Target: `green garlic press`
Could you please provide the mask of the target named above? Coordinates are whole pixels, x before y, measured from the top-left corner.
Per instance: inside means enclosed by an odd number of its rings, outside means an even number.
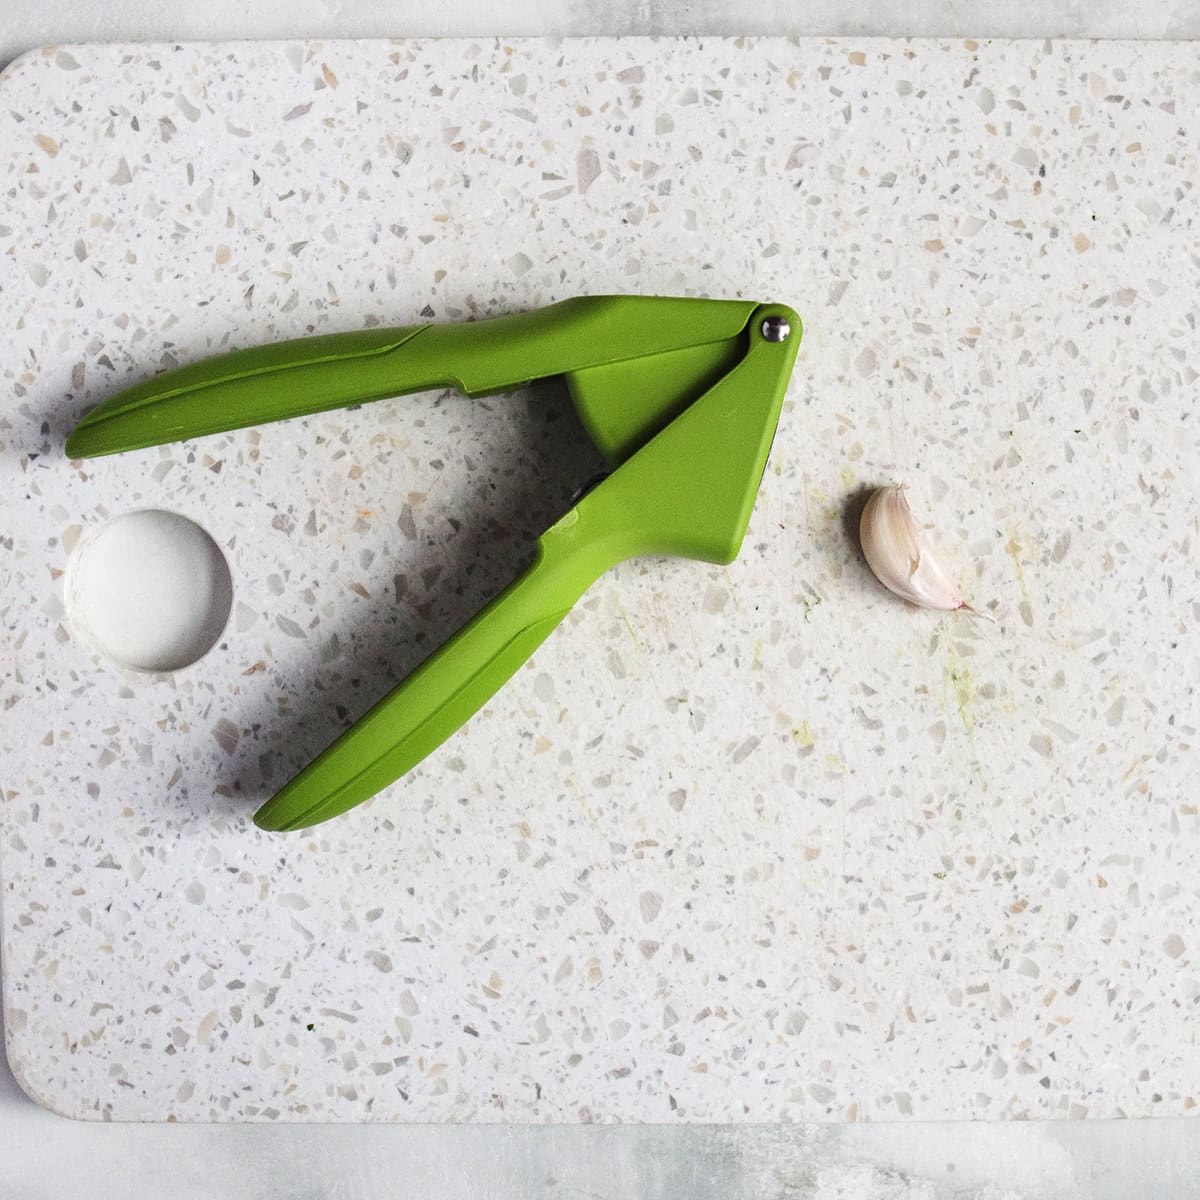
[[[785,306],[744,301],[626,296],[575,297],[534,311],[458,325],[428,325],[323,335],[237,351],[160,374],[101,403],[74,428],[65,447],[72,459],[123,452],[403,394],[453,386],[470,397],[508,391],[545,377],[563,376],[579,417],[612,470],[539,538],[532,565],[258,810],[253,820],[264,830],[289,831],[310,827],[367,800],[408,772],[466,722],[538,648],[597,577],[624,560],[643,555],[674,555],[723,564],[736,558],[749,522],[801,337],[798,314]]]

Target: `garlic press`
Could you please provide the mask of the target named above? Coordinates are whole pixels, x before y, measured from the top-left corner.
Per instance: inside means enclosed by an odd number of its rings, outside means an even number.
[[[66,442],[71,459],[118,453],[425,390],[452,387],[472,397],[508,391],[547,377],[562,376],[582,423],[611,469],[538,539],[533,564],[259,809],[253,820],[266,831],[304,829],[345,812],[401,778],[475,714],[551,634],[591,584],[614,565],[641,555],[675,555],[721,564],[735,559],[747,529],[801,338],[801,320],[790,307],[749,301],[627,296],[570,298],[538,310],[456,325],[428,325],[321,335],[228,353],[160,374],[104,401],[79,422]]]

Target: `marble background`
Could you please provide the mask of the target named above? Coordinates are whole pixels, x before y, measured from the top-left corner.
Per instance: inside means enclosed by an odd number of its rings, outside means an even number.
[[[1193,188],[1196,73],[1185,47],[1131,45],[736,41],[480,42],[60,49],[25,57],[4,79],[6,322],[4,457],[24,486],[5,495],[5,989],[12,1066],[34,1095],[71,1115],[133,1119],[709,1121],[1168,1114],[1191,1110],[1195,803],[1195,505]],[[91,403],[157,368],[256,341],[370,324],[460,320],[604,290],[746,296],[795,303],[807,334],[743,557],[728,570],[670,561],[629,564],[604,579],[509,689],[416,774],[365,809],[299,838],[256,833],[251,806],[502,583],[591,463],[555,389],[483,402],[429,395],[72,467],[60,453],[66,429]],[[227,550],[237,599],[226,639],[200,664],[165,680],[123,678],[73,635],[59,595],[71,545],[105,517],[150,504],[195,516]],[[946,557],[997,627],[903,608],[865,574],[845,526],[863,486],[906,478]]]

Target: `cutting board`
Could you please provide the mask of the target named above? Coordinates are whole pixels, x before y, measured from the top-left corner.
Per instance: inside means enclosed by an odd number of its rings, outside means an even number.
[[[671,39],[78,46],[31,52],[0,79],[0,254],[3,682],[0,691],[4,991],[10,1062],[31,1095],[63,1114],[113,1120],[764,1122],[1177,1115],[1194,1109],[1200,1005],[1198,703],[1197,153],[1200,81],[1191,45]],[[605,576],[508,688],[418,770],[361,809],[300,835],[257,832],[250,811],[513,574],[590,469],[592,454],[555,387],[480,401],[428,394],[91,462],[67,461],[64,435],[91,405],[157,370],[241,346],[332,330],[489,317],[579,294],[615,292],[785,300],[803,313],[806,335],[743,553],[728,569],[675,560],[637,560]],[[178,672],[134,673],[98,653],[66,602],[71,558],[115,517],[147,508],[183,515],[208,531],[229,568],[233,611],[214,649]],[[882,590],[864,568],[852,532],[864,487],[902,479],[950,571],[996,624],[909,607]]]

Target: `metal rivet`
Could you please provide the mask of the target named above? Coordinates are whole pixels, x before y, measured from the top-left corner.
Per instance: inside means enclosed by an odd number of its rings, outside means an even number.
[[[762,321],[761,332],[762,336],[768,343],[782,343],[790,336],[791,330],[790,323],[784,318],[780,316],[769,316]]]

